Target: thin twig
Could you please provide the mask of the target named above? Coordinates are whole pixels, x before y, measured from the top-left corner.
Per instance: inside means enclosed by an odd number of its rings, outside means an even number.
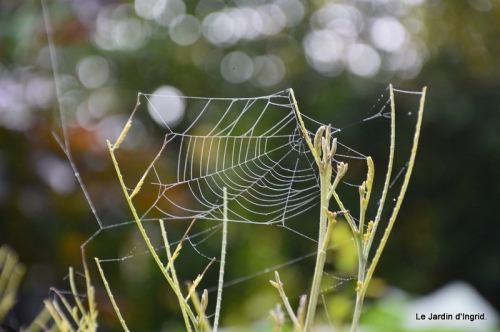
[[[283,285],[279,277],[279,274],[276,270],[275,273],[276,282],[271,280],[270,281],[270,282],[278,291],[281,297],[287,311],[294,325],[294,331],[302,332],[302,327],[299,322],[292,309],[283,287]]]
[[[198,286],[206,272],[212,264],[216,259],[215,256],[207,265],[204,270],[195,280],[188,288],[188,294],[185,299],[186,302],[190,299],[193,293],[195,293],[196,287]]]
[[[214,320],[214,326],[213,331],[217,332],[220,316],[223,286],[224,284],[225,259],[226,254],[227,238],[228,209],[227,206],[227,189],[225,186],[223,189],[223,222],[222,241],[221,256],[219,276],[217,297],[215,317]]]
[[[114,309],[118,317],[124,331],[129,332],[129,330],[124,319],[123,318],[117,305],[115,300],[108,283],[106,279],[103,271],[100,265],[99,259],[95,258],[96,263],[102,279],[103,281],[109,297],[112,303]]]

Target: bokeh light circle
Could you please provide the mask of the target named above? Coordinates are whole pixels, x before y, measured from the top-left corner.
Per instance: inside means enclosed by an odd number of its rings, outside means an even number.
[[[173,20],[170,25],[169,33],[172,40],[176,43],[184,46],[191,45],[197,41],[201,33],[200,24],[197,18],[191,15],[180,15]]]
[[[185,100],[182,98],[183,94],[175,87],[165,85],[158,88],[149,96],[148,111],[153,120],[163,127],[171,127],[177,125],[183,118],[185,111]]]
[[[251,58],[246,54],[240,51],[236,51],[228,54],[222,59],[220,70],[222,75],[228,82],[235,83],[241,83],[247,80],[252,76],[254,69],[253,62]]]

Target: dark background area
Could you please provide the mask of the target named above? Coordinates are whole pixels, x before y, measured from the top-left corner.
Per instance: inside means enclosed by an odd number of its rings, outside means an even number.
[[[184,30],[174,18],[156,17],[139,6],[156,1],[131,2],[110,0],[74,1],[48,1],[68,125],[68,136],[75,161],[104,225],[116,224],[130,218],[107,151],[102,144],[104,134],[115,134],[105,123],[124,123],[134,106],[137,92],[151,93],[163,85],[174,86],[186,96],[223,97],[247,97],[271,94],[292,86],[302,111],[319,121],[352,123],[370,109],[391,82],[398,89],[417,91],[429,87],[417,160],[400,216],[376,273],[385,283],[417,295],[427,294],[456,279],[470,283],[495,307],[500,310],[500,258],[498,205],[500,182],[500,7],[496,1],[480,0],[334,1],[273,1],[226,2],[211,0],[169,2],[175,6],[164,11],[179,16],[185,13],[201,22],[197,30]],[[100,229],[52,132],[62,136],[41,4],[37,1],[1,1],[0,6],[0,243],[12,245],[28,268],[14,316],[21,324],[33,320],[52,286],[67,290],[67,267],[82,268],[80,246]],[[176,325],[175,303],[171,303],[166,283],[152,264],[139,265],[147,276],[131,276],[117,263],[106,270],[109,280],[116,280],[117,297],[130,324],[156,330]],[[163,132],[143,112],[137,115],[145,123],[146,141],[121,153],[122,162],[131,164],[130,173],[143,168],[156,156]],[[206,17],[222,11],[231,17],[230,8],[247,8],[275,13],[259,34],[236,35],[243,19],[219,28]],[[115,258],[124,256],[124,244],[138,242],[131,227],[101,232],[87,246],[87,257]],[[278,258],[269,255],[269,248],[262,244],[262,248],[234,246],[234,259],[243,264],[234,270],[253,272],[294,257],[294,248],[283,249]],[[255,299],[254,289],[269,287],[265,280],[245,285],[236,296],[227,291],[226,306],[238,308],[223,317],[223,326],[256,320],[241,299]],[[100,308],[101,327],[116,330],[118,323],[98,275],[92,265],[92,275]],[[258,235],[263,243],[277,241],[273,232],[265,235],[258,229],[239,232],[241,244]],[[369,133],[347,138],[362,151],[371,142]],[[401,109],[415,112],[416,100],[400,103]],[[97,59],[88,70],[82,63],[85,59]],[[253,257],[258,257],[259,264],[244,265]],[[190,270],[188,262],[181,264],[180,271]],[[140,295],[152,298],[151,307]],[[313,266],[313,261],[301,264],[302,268]],[[282,9],[277,15],[270,3]],[[252,68],[250,75],[239,67]],[[297,276],[299,285],[308,281]]]

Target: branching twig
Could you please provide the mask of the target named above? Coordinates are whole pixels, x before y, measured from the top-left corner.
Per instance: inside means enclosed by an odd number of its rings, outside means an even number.
[[[302,327],[299,322],[293,311],[283,288],[283,285],[279,277],[279,273],[275,270],[275,275],[276,281],[274,281],[270,280],[270,283],[278,290],[287,311],[294,325],[294,332],[295,330],[301,332],[302,332]]]

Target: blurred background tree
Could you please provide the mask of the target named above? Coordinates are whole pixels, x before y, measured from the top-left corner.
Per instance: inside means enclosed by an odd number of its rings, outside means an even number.
[[[500,4],[494,0],[358,0],[293,0],[144,0],[128,1],[106,0],[48,0],[61,76],[62,101],[67,118],[69,138],[76,163],[104,226],[130,220],[104,142],[121,130],[135,104],[137,92],[165,92],[208,97],[245,97],[270,94],[293,86],[302,109],[318,121],[351,123],[353,114],[368,111],[390,82],[400,89],[420,90],[422,86],[429,86],[421,143],[414,172],[403,210],[377,274],[388,284],[416,294],[425,294],[452,280],[466,280],[496,307],[500,309],[498,218],[495,207],[500,194],[500,93]],[[9,319],[12,325],[29,322],[40,309],[50,286],[67,287],[63,279],[69,266],[81,267],[80,246],[99,229],[65,157],[51,133],[61,131],[46,30],[39,1],[2,0],[0,10],[0,243],[10,243],[29,268],[18,305]],[[172,326],[176,320],[164,313],[173,309],[159,273],[141,276],[147,265],[111,269],[109,279],[124,282],[116,296],[132,327],[142,330]],[[124,158],[139,172],[155,156],[162,132],[144,112],[138,114],[138,129],[134,132],[136,144],[125,146]],[[123,242],[137,243],[136,233],[129,229],[104,231],[87,245],[88,257],[123,257]],[[223,317],[223,325],[258,319],[251,306],[239,305],[242,296],[260,304],[249,286],[244,293],[225,299],[237,309]],[[115,329],[117,321],[95,273],[102,328]],[[233,252],[240,260],[269,257],[269,250],[258,246]],[[190,121],[189,110],[180,110],[179,129]],[[140,293],[147,293],[153,300],[135,305]],[[293,248],[283,249],[282,259],[293,259]],[[259,269],[276,263],[264,261]]]

